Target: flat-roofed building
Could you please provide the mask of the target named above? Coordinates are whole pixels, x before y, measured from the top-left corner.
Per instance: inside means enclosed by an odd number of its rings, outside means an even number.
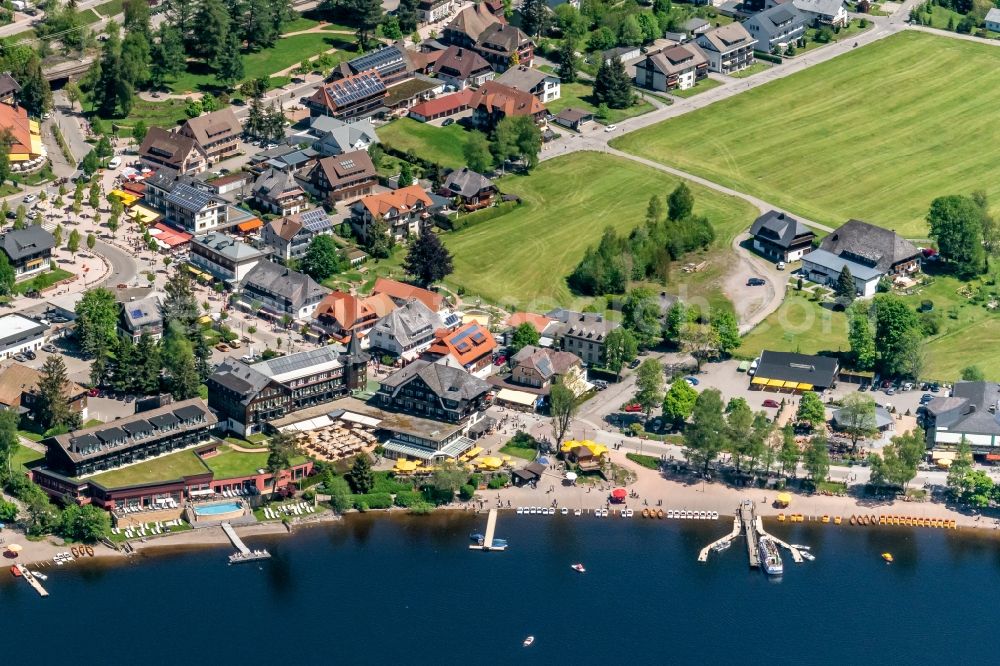
[[[6,359],[25,351],[34,351],[39,349],[45,342],[46,327],[37,321],[18,314],[10,314],[0,317],[0,358]]]
[[[196,267],[206,271],[219,280],[232,283],[239,283],[262,261],[267,262],[268,251],[259,249],[219,232],[214,232],[192,239],[190,249],[190,263]]]

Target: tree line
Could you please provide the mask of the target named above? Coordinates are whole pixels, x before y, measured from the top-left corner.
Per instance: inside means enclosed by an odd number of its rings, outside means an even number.
[[[635,280],[654,280],[665,284],[669,279],[672,263],[691,251],[709,247],[715,238],[715,231],[710,221],[705,216],[693,215],[694,197],[687,185],[681,182],[668,197],[666,211],[658,195],[652,195],[648,205],[645,223],[632,230],[627,237],[618,235],[611,227],[606,228],[597,246],[588,248],[580,262],[568,278],[569,285],[576,293],[592,296],[624,293],[629,282]]]

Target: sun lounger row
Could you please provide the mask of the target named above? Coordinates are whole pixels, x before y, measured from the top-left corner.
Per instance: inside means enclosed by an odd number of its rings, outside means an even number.
[[[284,515],[304,515],[308,513],[315,513],[316,507],[304,502],[297,502],[299,503],[287,504],[276,507],[264,507],[264,514],[267,519],[275,519],[280,518]]]
[[[248,488],[244,487],[236,487],[230,490],[223,490],[221,494],[227,498],[232,498],[244,496],[248,496],[252,493]]]
[[[182,522],[180,518],[165,522],[157,521],[150,523],[146,523],[136,526],[132,526],[125,528],[115,527],[110,531],[115,535],[124,533],[127,538],[140,537],[144,537],[148,535],[154,535],[161,534],[181,525]]]

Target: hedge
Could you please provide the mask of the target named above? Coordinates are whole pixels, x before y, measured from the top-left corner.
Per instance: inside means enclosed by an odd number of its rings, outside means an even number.
[[[459,492],[459,497],[464,501],[470,500],[474,497],[476,488],[469,484],[465,484],[460,487]]]
[[[449,218],[446,223],[452,231],[457,231],[466,228],[501,217],[509,212],[518,205],[517,202],[502,202],[496,206],[489,208],[464,214],[459,213]]]
[[[352,503],[356,509],[360,510],[379,509],[386,509],[392,506],[393,502],[391,494],[386,493],[369,493],[365,494],[356,494],[351,496]]]
[[[772,54],[758,51],[754,51],[754,57],[757,59],[762,60],[773,63],[780,64],[783,62],[783,57]]]
[[[390,494],[414,489],[412,483],[408,483],[402,482],[393,477],[390,472],[375,472],[373,475],[375,481],[371,492]]]
[[[399,507],[408,508],[414,507],[422,503],[426,503],[421,493],[413,490],[409,490],[405,491],[401,491],[396,493],[394,500],[394,504]]]

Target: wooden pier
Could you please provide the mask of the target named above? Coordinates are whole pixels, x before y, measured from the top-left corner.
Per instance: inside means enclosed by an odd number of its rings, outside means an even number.
[[[506,549],[506,545],[496,545],[494,542],[495,532],[498,513],[498,509],[490,509],[488,516],[486,529],[484,538],[481,544],[472,544],[468,547],[473,550],[492,551],[502,551]]]
[[[760,566],[760,561],[758,549],[758,542],[756,530],[756,519],[754,505],[749,502],[745,502],[740,505],[739,512],[740,519],[743,525],[743,529],[747,545],[749,563],[750,567],[756,568]]]
[[[732,531],[727,535],[713,542],[701,550],[698,557],[698,562],[703,562],[707,561],[710,552],[716,547],[723,543],[730,542],[736,539],[741,534],[741,524],[738,512],[734,517]]]
[[[42,597],[47,597],[49,594],[34,575],[26,567],[16,564],[14,565],[20,573],[22,578]]]
[[[799,550],[779,539],[769,534],[764,530],[762,518],[756,514],[754,503],[746,499],[737,509],[734,516],[733,529],[729,534],[711,543],[700,551],[698,557],[698,562],[705,562],[713,548],[722,543],[734,541],[743,532],[746,542],[749,565],[754,568],[760,568],[759,538],[763,536],[768,538],[778,545],[790,551],[794,562],[799,563],[803,562],[803,558]]]
[[[221,526],[224,532],[236,548],[238,552],[229,556],[229,564],[254,561],[268,559],[271,557],[270,553],[265,549],[251,551],[244,543],[229,522],[222,522]]]

